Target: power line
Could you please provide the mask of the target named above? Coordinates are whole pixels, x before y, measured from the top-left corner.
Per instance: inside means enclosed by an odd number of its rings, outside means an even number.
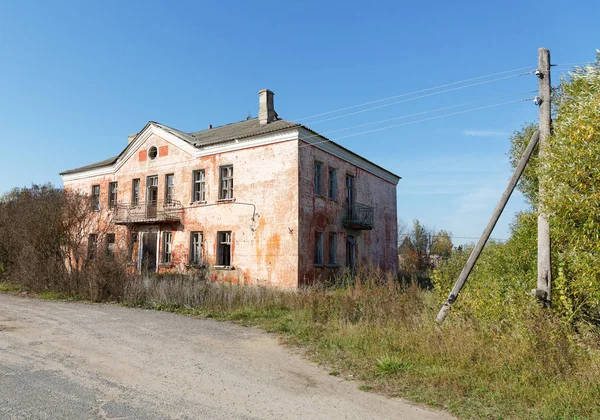
[[[481,79],[514,72],[533,68],[531,65],[526,67],[518,68],[490,74],[476,77],[459,81],[432,87],[411,92],[403,94],[397,95],[356,105],[350,106],[327,112],[316,114],[298,119],[294,121],[300,121],[334,113],[356,108],[377,103],[384,102],[388,100],[399,98],[438,89]]]
[[[317,145],[323,143],[330,142],[342,139],[356,136],[360,135],[389,129],[403,126],[447,117],[476,111],[519,102],[522,102],[530,99],[530,98],[513,101],[510,101],[467,110],[457,112],[414,121],[409,122],[385,127],[375,129],[347,135],[331,139],[327,139],[322,141],[301,145],[298,147],[305,147]]]
[[[494,100],[531,93],[536,93],[538,90],[534,90],[507,95],[498,96],[470,102],[439,108],[400,116],[378,121],[363,124],[329,131],[322,133],[323,134],[328,134],[341,131],[345,131],[366,126],[378,124],[395,120],[402,119],[425,114],[471,105],[478,103]],[[314,136],[304,137],[306,138],[315,137],[321,135],[315,135]]]
[[[321,120],[309,123],[312,125],[333,120],[366,112],[391,106],[402,103],[424,98],[454,91],[470,87],[477,86],[498,81],[516,77],[523,75],[523,74],[519,74],[507,76],[490,80],[480,82],[440,91],[427,94],[402,100],[365,109]]]

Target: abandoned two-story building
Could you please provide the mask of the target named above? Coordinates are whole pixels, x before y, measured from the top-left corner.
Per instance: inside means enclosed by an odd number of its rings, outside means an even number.
[[[257,118],[191,133],[186,133],[152,121],[138,133],[129,137],[127,146],[118,156],[93,164],[61,173],[65,188],[78,190],[90,195],[94,212],[97,216],[108,215],[110,221],[105,238],[107,249],[120,249],[128,254],[132,268],[144,273],[205,267],[213,279],[288,287],[310,284],[345,267],[353,269],[358,265],[371,265],[396,273],[398,264],[396,190],[400,177],[314,132],[303,125],[280,119],[274,109],[273,92],[263,89],[259,94],[259,114]],[[89,246],[96,246],[97,232],[88,232]]]

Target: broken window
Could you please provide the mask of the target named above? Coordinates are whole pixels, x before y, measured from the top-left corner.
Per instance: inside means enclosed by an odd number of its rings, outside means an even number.
[[[113,256],[115,252],[115,234],[113,233],[110,233],[106,234],[106,255],[111,256]]]
[[[225,166],[220,166],[220,188],[219,199],[233,199],[233,165],[229,165]]]
[[[140,194],[140,179],[133,179],[132,182],[132,197],[131,201],[134,206],[139,204]]]
[[[323,256],[323,232],[315,232],[314,256],[314,264],[323,264],[324,259]]]
[[[89,234],[88,237],[88,259],[94,259],[96,255],[97,241],[97,235],[95,234]]]
[[[175,191],[174,180],[174,174],[167,174],[165,177],[165,204],[172,204],[174,200]]]
[[[336,259],[337,249],[337,237],[336,233],[329,233],[328,238],[328,264],[335,264],[337,263]]]
[[[108,205],[111,209],[116,207],[117,203],[118,183],[116,182],[110,182],[109,185]]]
[[[203,235],[203,232],[191,232],[190,237],[190,264],[194,265],[198,265],[202,264]]]
[[[165,264],[170,264],[172,261],[172,232],[163,232],[162,237],[163,241],[162,242],[162,263]]]
[[[315,160],[314,165],[314,194],[317,195],[323,195],[324,186],[323,183],[323,163]]]
[[[92,187],[91,198],[91,202],[92,210],[97,211],[101,210],[100,209],[100,185],[93,185]]]
[[[337,195],[337,188],[336,169],[332,168],[328,168],[328,198],[334,200],[336,199]]]
[[[192,201],[197,202],[206,202],[205,175],[205,169],[199,170],[193,171],[193,188]]]
[[[217,261],[217,265],[222,266],[231,266],[231,231],[226,232],[218,232],[218,236]]]

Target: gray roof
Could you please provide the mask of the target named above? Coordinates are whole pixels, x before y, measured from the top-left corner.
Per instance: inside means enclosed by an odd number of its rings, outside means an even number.
[[[280,119],[265,125],[260,125],[258,118],[246,120],[191,133],[186,133],[163,124],[155,122],[148,123],[153,124],[196,147],[200,148],[204,146],[260,135],[299,126],[299,124]],[[125,151],[127,148],[117,156],[85,166],[62,172],[60,175],[75,173],[112,165]]]
[[[320,134],[300,124],[285,120],[279,119],[265,125],[260,124],[257,118],[242,121],[208,129],[201,131],[186,133],[163,124],[151,121],[146,126],[142,131],[150,124],[156,125],[177,137],[187,142],[193,146],[199,148],[220,143],[228,142],[250,137],[292,128],[297,127],[302,127],[319,136]],[[133,140],[119,155],[93,164],[70,170],[60,173],[63,175],[86,171],[92,169],[113,165],[125,152],[133,142]],[[355,153],[336,143],[340,147],[357,156]],[[375,164],[372,164],[395,176],[396,175]]]

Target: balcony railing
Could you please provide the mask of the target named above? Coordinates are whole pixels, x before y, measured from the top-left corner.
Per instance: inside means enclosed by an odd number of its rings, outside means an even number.
[[[115,223],[120,224],[164,222],[179,222],[182,216],[183,208],[180,201],[174,200],[159,200],[146,202],[142,201],[135,204],[131,203],[119,203],[115,208]]]
[[[343,223],[344,227],[349,229],[364,230],[371,230],[374,226],[374,208],[363,204],[355,203],[354,204],[347,206]]]

